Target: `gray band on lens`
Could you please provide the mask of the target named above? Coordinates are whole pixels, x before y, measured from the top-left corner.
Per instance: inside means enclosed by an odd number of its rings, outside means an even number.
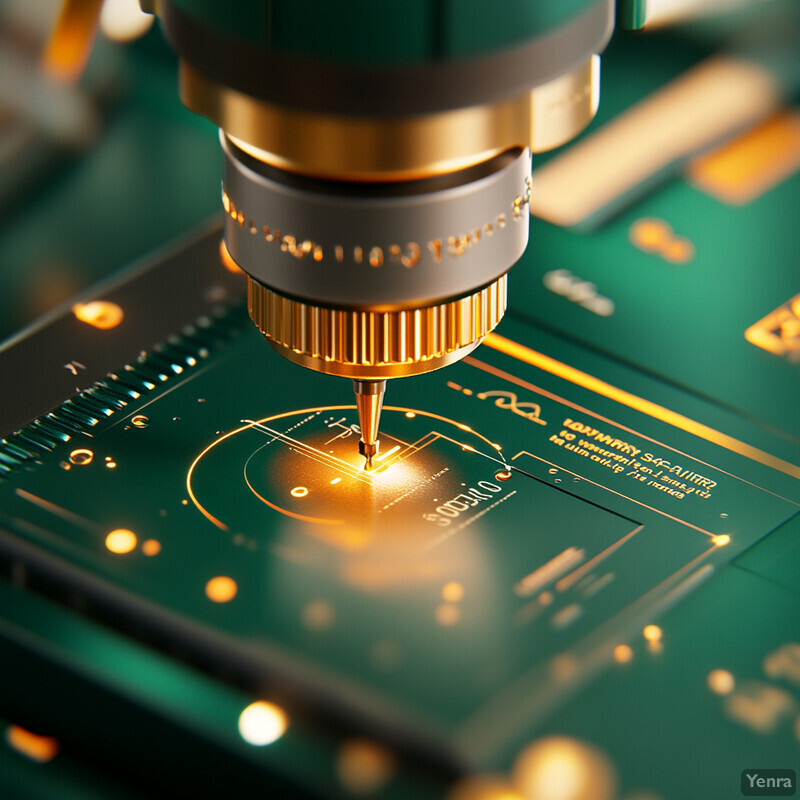
[[[334,307],[386,309],[390,307],[428,305],[469,293],[499,278],[522,256],[528,240],[531,155],[528,150],[504,154],[486,163],[438,178],[393,184],[351,184],[324,182],[288,175],[253,160],[221,136],[225,160],[223,202],[226,211],[224,233],[229,254],[251,276],[274,291],[305,302]]]

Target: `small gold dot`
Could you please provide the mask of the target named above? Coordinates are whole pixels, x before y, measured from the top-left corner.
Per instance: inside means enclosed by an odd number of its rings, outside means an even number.
[[[137,544],[137,539],[136,534],[129,530],[125,529],[116,529],[108,534],[105,541],[106,546],[109,551],[118,554],[125,554],[134,550]]]
[[[734,676],[728,671],[723,669],[715,669],[710,672],[707,679],[708,685],[712,692],[721,695],[726,695],[733,691],[735,684]]]
[[[625,644],[619,644],[614,649],[614,658],[617,663],[629,663],[633,658],[633,651],[631,647]]]
[[[463,599],[464,593],[464,587],[460,582],[452,581],[444,585],[441,592],[443,600],[449,603],[456,603]]]
[[[232,578],[225,576],[217,576],[208,581],[205,591],[209,599],[217,603],[225,603],[230,601],[236,596],[238,589],[236,582]]]
[[[158,540],[150,539],[143,542],[142,547],[142,552],[147,556],[155,556],[159,554],[161,550],[161,544]]]
[[[654,624],[650,624],[643,629],[643,633],[644,637],[647,641],[652,642],[660,641],[662,637],[662,632],[661,628]]]

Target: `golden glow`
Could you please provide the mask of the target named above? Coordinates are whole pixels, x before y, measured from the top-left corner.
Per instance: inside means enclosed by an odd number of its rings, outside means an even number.
[[[149,419],[146,415],[138,414],[131,417],[131,423],[134,427],[141,428],[145,428],[149,423]]]
[[[231,601],[236,596],[238,589],[237,583],[231,578],[227,576],[217,576],[208,581],[206,585],[205,590],[207,597],[214,602],[219,603],[225,603]]]
[[[643,635],[646,640],[650,642],[656,642],[662,640],[662,631],[660,627],[653,624],[648,624],[643,630]]]
[[[80,448],[73,450],[70,454],[69,459],[72,464],[81,466],[90,464],[92,462],[94,455],[91,450],[84,448]]]
[[[614,767],[608,758],[596,748],[584,742],[563,736],[549,736],[538,740],[524,749],[516,759],[512,771],[513,783],[525,798],[540,800],[611,800],[615,795],[617,782]]]
[[[464,588],[462,584],[452,580],[443,586],[441,594],[444,601],[448,603],[456,603],[461,601],[464,596]]]
[[[355,405],[340,405],[294,410],[250,422],[219,437],[202,451],[191,464],[187,473],[186,486],[191,501],[206,518],[223,531],[229,531],[228,526],[208,511],[198,500],[192,487],[192,478],[197,465],[208,452],[225,440],[251,428],[255,425],[260,425],[293,416],[318,412],[350,410],[356,410]],[[248,482],[249,489],[264,503],[282,514],[305,521],[327,525],[343,525],[346,520],[311,517],[300,515],[280,507],[259,494]],[[383,412],[403,412],[409,419],[418,415],[456,426],[457,423],[443,416],[427,411],[411,411],[405,407],[385,406]],[[369,473],[370,479],[396,482],[398,470],[402,469],[403,464],[396,463],[390,466],[391,472],[380,470]],[[347,538],[351,547],[363,546],[368,539],[368,532],[364,529],[348,531]],[[477,437],[493,450],[491,441],[478,432],[473,430],[469,434]],[[188,500],[183,500],[182,504],[187,504]]]
[[[142,552],[147,556],[152,557],[158,555],[161,551],[162,547],[160,542],[153,539],[149,539],[142,543]]]
[[[501,320],[505,312],[507,276],[503,275],[487,286],[461,298],[420,308],[373,308],[357,311],[322,307],[297,301],[275,293],[249,277],[247,283],[248,310],[252,320],[273,348],[291,361],[320,372],[357,379],[378,380],[428,372],[455,362],[472,350]]]
[[[674,263],[686,263],[694,257],[695,250],[692,242],[684,237],[676,236],[669,225],[665,221],[654,218],[643,218],[633,223],[629,230],[629,239],[637,247],[645,252],[660,254],[664,259]]]
[[[298,486],[291,489],[290,494],[297,498],[301,498],[307,496],[309,492],[308,491],[307,487],[302,486]]]
[[[800,111],[794,110],[781,113],[710,153],[702,156],[691,163],[689,170],[689,179],[698,187],[720,200],[733,205],[742,205],[752,201],[800,169]]]
[[[512,786],[507,778],[501,775],[490,775],[473,776],[463,779],[453,786],[446,796],[446,800],[527,800]]]
[[[98,20],[104,0],[62,0],[60,13],[43,54],[42,66],[46,74],[56,80],[68,83],[74,83],[80,78],[89,57],[96,32]]]
[[[774,78],[766,69],[744,59],[716,56],[705,60],[601,127],[594,133],[534,171],[531,213],[554,224],[571,226],[600,217],[606,207],[613,208],[616,201],[631,192],[656,174],[772,113],[781,105],[781,94]]]
[[[506,481],[511,479],[512,475],[511,471],[507,470],[501,470],[495,473],[495,478],[499,481]]]
[[[491,332],[484,341],[487,346],[580,386],[726,449],[739,454],[796,478],[800,479],[800,467],[785,461],[650,401],[618,388],[595,377],[499,335]],[[517,385],[525,385],[516,378]]]
[[[785,356],[794,362],[800,353],[800,294],[798,294],[747,329],[744,334],[747,341],[776,355]]]
[[[725,546],[731,542],[731,538],[728,534],[723,534],[714,536],[711,541],[717,547],[721,547]]]
[[[395,769],[395,760],[390,751],[375,742],[365,739],[349,739],[342,744],[337,755],[336,768],[339,781],[352,794],[372,794],[382,789],[393,776]]]
[[[239,267],[233,259],[228,250],[224,240],[220,240],[219,250],[222,263],[225,268],[230,272],[236,274],[242,274],[243,270]],[[223,204],[227,211],[230,204],[227,194],[223,194]]]
[[[128,529],[116,529],[108,534],[105,541],[105,544],[108,550],[117,554],[126,554],[132,552],[135,548],[137,544],[137,535]]]
[[[305,626],[312,630],[323,630],[328,628],[332,625],[335,616],[333,606],[326,601],[317,600],[307,603],[303,609],[302,614],[302,621]]]
[[[284,170],[339,180],[386,180],[424,178],[477,164],[511,148],[530,146],[534,152],[555,147],[578,133],[595,115],[599,94],[599,58],[590,55],[571,71],[533,89],[499,101],[428,114],[388,119],[317,113],[273,105],[213,81],[184,61],[180,63],[180,95],[186,107],[214,121],[236,145],[257,159]]]
[[[707,679],[708,686],[713,693],[720,695],[726,695],[731,693],[735,687],[735,681],[734,677],[729,671],[722,669],[715,669],[710,672]]]
[[[385,460],[396,453],[401,449],[401,445],[396,445],[389,450],[384,453],[380,454],[372,460],[377,463]]]
[[[77,319],[94,327],[103,330],[111,329],[119,325],[125,316],[121,307],[114,302],[98,300],[83,304],[76,304],[72,309],[73,313]]]
[[[249,744],[256,746],[265,746],[273,743],[282,737],[288,727],[288,718],[285,712],[278,706],[272,703],[263,701],[258,701],[249,705],[241,712],[238,723],[239,734]]]
[[[448,603],[440,604],[436,609],[435,614],[436,622],[443,627],[451,627],[457,624],[460,620],[461,616],[461,609],[456,605]]]
[[[634,654],[632,649],[629,645],[623,644],[615,646],[613,653],[614,659],[616,662],[621,664],[628,663],[633,659]]]
[[[36,762],[45,763],[52,760],[57,754],[60,748],[58,740],[54,738],[35,734],[17,725],[11,724],[6,731],[6,740],[9,746],[24,756]]]

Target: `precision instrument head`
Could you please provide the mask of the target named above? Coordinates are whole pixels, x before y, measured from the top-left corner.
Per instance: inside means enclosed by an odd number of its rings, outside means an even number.
[[[353,382],[361,432],[361,438],[359,444],[359,453],[365,457],[367,471],[373,468],[373,460],[378,453],[380,444],[378,438],[380,417],[386,385],[386,381],[353,380]]]
[[[500,12],[494,0],[474,0],[466,13],[446,0],[415,4],[386,0],[378,13],[373,0],[332,4],[327,0],[245,1],[233,15],[225,4],[179,0],[142,0],[143,7],[159,13],[166,36],[180,57],[180,92],[185,105],[220,125],[225,164],[222,198],[225,214],[223,255],[248,274],[248,312],[276,351],[307,368],[355,380],[362,434],[361,450],[370,466],[376,454],[380,405],[385,379],[428,372],[465,357],[499,322],[506,308],[506,273],[524,252],[528,239],[531,153],[550,149],[571,139],[592,119],[598,104],[600,52],[613,30],[615,0],[546,0],[516,5],[518,13]],[[312,29],[310,38],[295,33]]]

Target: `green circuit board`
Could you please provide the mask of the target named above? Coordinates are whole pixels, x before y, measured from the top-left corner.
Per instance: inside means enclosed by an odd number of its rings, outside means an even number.
[[[573,787],[563,800],[727,800],[739,796],[742,770],[796,769],[800,726],[800,441],[797,354],[798,239],[793,220],[800,195],[800,177],[785,158],[779,180],[732,204],[699,178],[711,162],[683,162],[601,219],[571,228],[533,218],[530,248],[510,276],[509,311],[498,329],[470,357],[440,372],[389,382],[377,470],[363,471],[351,384],[298,368],[274,353],[249,321],[242,300],[242,279],[220,266],[218,223],[89,292],[0,352],[5,440],[0,441],[0,720],[0,788],[15,796],[150,796],[154,788],[201,796],[212,781],[234,796],[424,798],[455,800],[549,800],[547,780]],[[603,101],[598,118],[576,145],[709,54],[709,37],[615,39],[604,62]],[[4,232],[12,254],[26,251],[35,220],[22,233]],[[29,739],[17,726],[55,738],[60,746],[47,757],[48,740]],[[205,155],[216,145],[193,127],[190,138]],[[570,152],[567,148],[534,161],[545,167]],[[82,169],[68,181],[93,194]],[[790,95],[776,124],[796,116]],[[214,183],[214,163],[194,178]]]

